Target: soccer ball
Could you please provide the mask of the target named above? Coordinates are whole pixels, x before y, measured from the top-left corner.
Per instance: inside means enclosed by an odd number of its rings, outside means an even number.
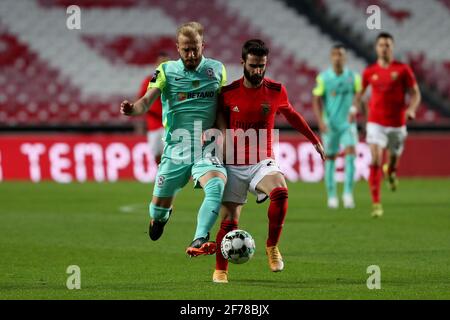
[[[254,254],[255,250],[255,242],[251,235],[247,232],[243,230],[234,230],[227,233],[224,237],[221,243],[221,251],[224,258],[233,263],[238,264],[242,264],[246,262],[252,258]]]

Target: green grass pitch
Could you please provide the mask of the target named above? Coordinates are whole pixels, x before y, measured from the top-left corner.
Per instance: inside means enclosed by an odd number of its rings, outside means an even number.
[[[383,186],[384,217],[375,221],[370,216],[370,203],[367,183],[361,182],[356,185],[356,209],[331,211],[327,209],[323,184],[290,183],[289,210],[280,244],[286,267],[282,273],[269,272],[264,249],[267,230],[266,204],[256,205],[252,195],[243,212],[240,227],[250,232],[255,239],[257,248],[254,258],[244,265],[230,265],[228,285],[213,284],[211,280],[214,264],[214,256],[188,258],[183,252],[192,239],[196,220],[196,211],[202,199],[202,191],[193,189],[189,184],[177,197],[173,216],[162,238],[156,242],[150,241],[147,234],[148,219],[147,206],[153,186],[132,182],[109,184],[94,183],[61,185],[53,183],[18,183],[5,182],[0,184],[0,299],[450,299],[450,179],[425,180],[419,179],[403,179],[397,193],[391,193]],[[78,265],[81,270],[81,290],[68,290],[66,286],[68,265]],[[378,265],[381,269],[381,290],[369,290],[365,284],[369,276],[366,272],[369,265]],[[214,237],[218,223],[213,230]]]

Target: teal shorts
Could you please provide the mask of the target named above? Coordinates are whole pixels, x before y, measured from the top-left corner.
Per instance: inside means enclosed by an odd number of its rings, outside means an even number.
[[[221,173],[227,178],[227,173],[225,167],[222,165],[217,157],[211,157],[203,158],[194,163],[190,164],[181,163],[181,164],[174,163],[170,158],[164,157],[158,167],[158,171],[155,180],[153,195],[159,197],[172,197],[186,185],[192,176],[194,180],[194,187],[199,189],[200,185],[198,181],[202,176],[211,171],[217,171]]]
[[[348,147],[356,146],[358,139],[357,131],[357,127],[355,123],[353,123],[344,130],[333,130],[329,128],[327,132],[322,134],[322,139],[326,155],[329,156],[336,155],[339,153],[341,145],[344,149]]]

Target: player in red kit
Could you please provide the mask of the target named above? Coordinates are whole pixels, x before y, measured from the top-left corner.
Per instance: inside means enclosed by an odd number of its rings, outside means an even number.
[[[162,107],[161,100],[157,99],[146,114],[147,134],[147,139],[151,152],[154,157],[157,164],[161,163],[160,162],[164,147],[163,137],[164,135],[164,129],[162,123]],[[139,88],[138,98],[140,98],[146,94],[150,80],[152,79],[153,75],[148,76],[142,81],[140,89]],[[169,60],[169,55],[165,52],[160,52],[156,61],[154,65],[158,66],[162,63]]]
[[[237,228],[242,207],[247,201],[247,191],[256,194],[258,204],[270,198],[270,203],[268,210],[269,226],[266,250],[271,271],[276,272],[283,270],[284,263],[277,245],[279,240],[288,206],[288,191],[285,179],[274,158],[272,143],[275,114],[282,113],[292,126],[308,138],[324,160],[324,153],[321,143],[300,114],[296,112],[289,102],[285,87],[281,84],[264,77],[269,50],[261,40],[255,39],[246,42],[243,47],[241,62],[244,68],[244,76],[240,79],[223,88],[219,97],[219,107],[217,119],[217,125],[220,130],[225,131],[226,165],[228,177],[222,201],[221,216],[221,225],[216,238],[216,242],[219,246],[223,238],[228,232]],[[220,250],[216,250],[216,269],[213,275],[213,281],[217,283],[228,283],[228,262],[223,256]],[[245,132],[243,146],[237,143],[239,133]]]
[[[391,34],[381,32],[376,39],[376,46],[377,62],[367,67],[363,73],[363,84],[362,95],[370,85],[371,89],[371,95],[368,106],[368,120],[366,129],[367,135],[366,140],[371,150],[372,160],[370,168],[369,183],[373,203],[372,216],[379,217],[383,215],[383,209],[381,204],[380,189],[382,175],[382,164],[384,152],[387,149],[388,157],[388,163],[383,166],[384,172],[391,190],[396,190],[398,183],[396,175],[399,159],[404,147],[404,142],[407,135],[406,121],[415,119],[417,109],[420,103],[421,97],[420,91],[411,68],[407,65],[394,60],[393,50],[395,42]],[[406,94],[410,94],[409,105],[405,101]]]

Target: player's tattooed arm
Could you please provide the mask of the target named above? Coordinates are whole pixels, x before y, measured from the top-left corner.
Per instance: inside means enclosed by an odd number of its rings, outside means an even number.
[[[416,113],[421,101],[421,93],[419,88],[417,84],[415,84],[409,91],[410,98],[410,102],[408,107],[406,111],[406,115],[408,120],[414,120],[416,116]]]
[[[324,121],[323,122],[323,117],[322,113],[323,111],[322,104],[322,100],[321,96],[319,96],[313,95],[313,111],[316,118],[319,129],[321,133],[323,133],[327,131],[327,127]]]
[[[120,112],[124,115],[130,116],[141,115],[147,112],[156,99],[160,97],[161,91],[157,88],[150,88],[143,97],[139,99],[134,103],[130,103],[129,101],[125,100],[121,103]]]

